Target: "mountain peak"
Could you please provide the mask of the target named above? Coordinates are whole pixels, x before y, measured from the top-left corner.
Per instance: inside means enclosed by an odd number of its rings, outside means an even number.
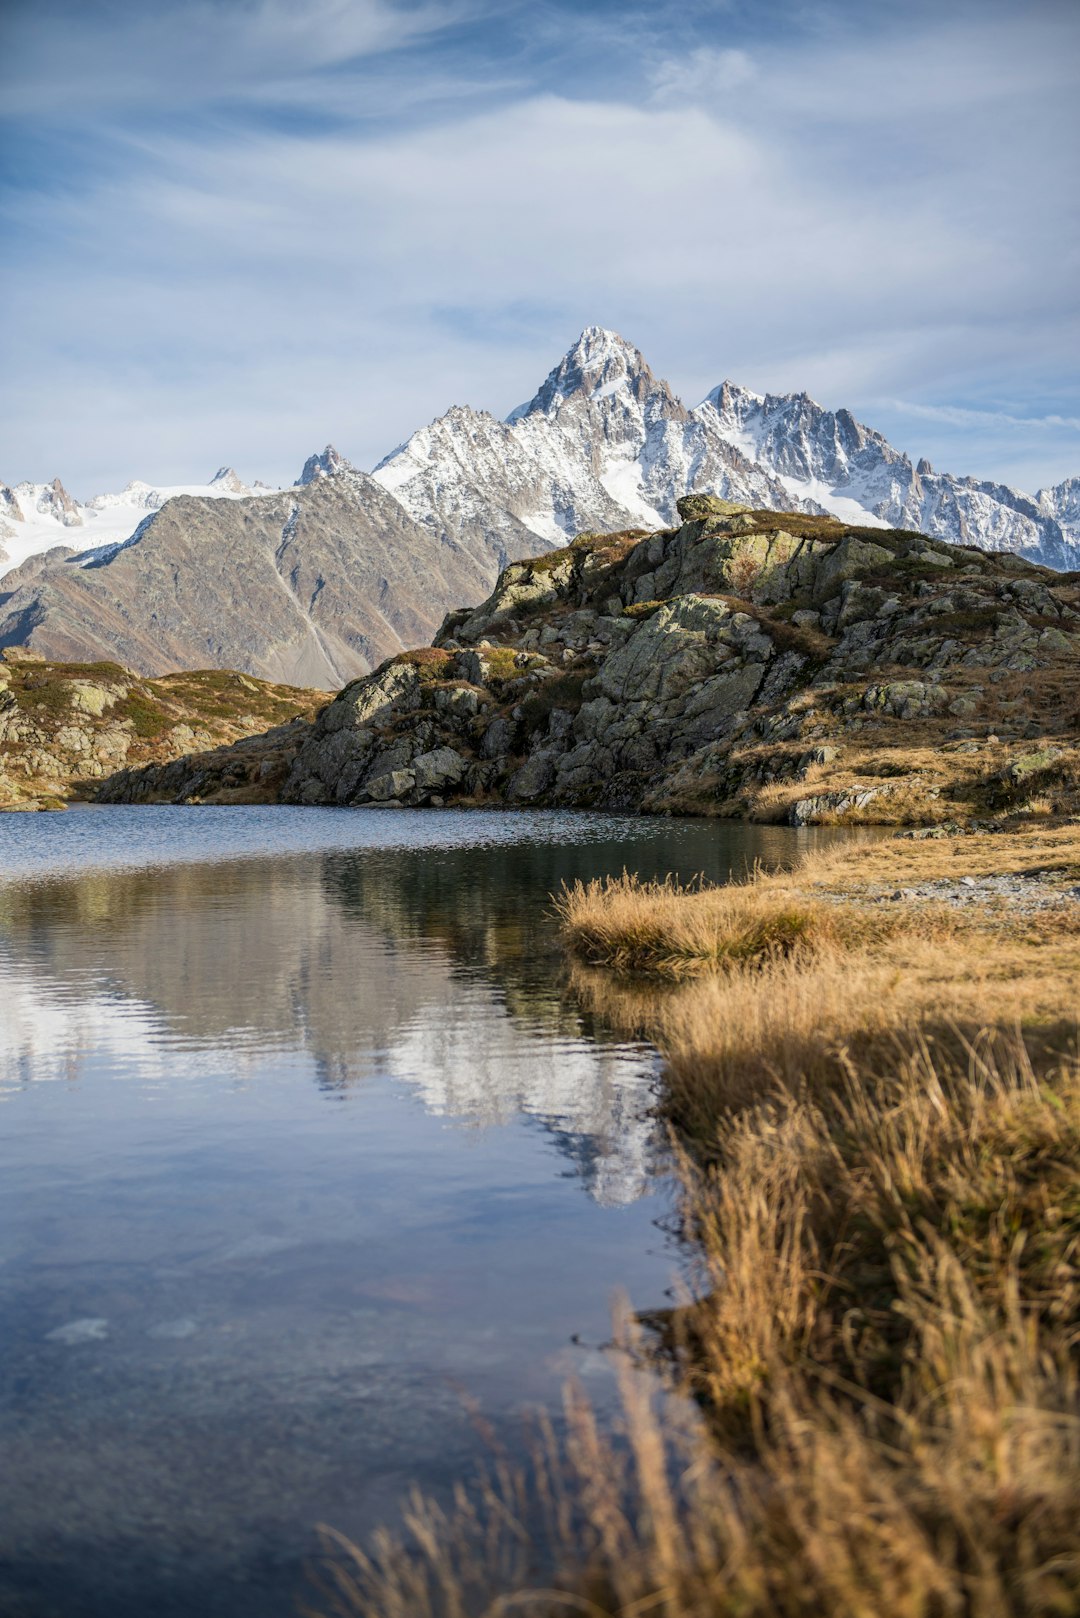
[[[590,325],[584,329],[556,367],[550,373],[532,400],[516,409],[507,418],[509,424],[539,413],[553,419],[570,400],[599,401],[621,393],[642,403],[650,394],[661,393],[674,404],[674,399],[666,385],[655,378],[641,352],[614,330]]]
[[[247,488],[233,468],[227,465],[221,467],[212,478],[209,486],[213,488],[219,488],[231,493],[239,494],[248,493]]]
[[[317,480],[353,470],[351,463],[337,451],[333,445],[328,444],[321,453],[314,453],[308,457],[294,487],[306,486]]]
[[[53,517],[65,526],[81,526],[83,519],[77,503],[64,487],[59,477],[52,479],[51,484],[44,485],[36,502],[36,508],[41,514]]]

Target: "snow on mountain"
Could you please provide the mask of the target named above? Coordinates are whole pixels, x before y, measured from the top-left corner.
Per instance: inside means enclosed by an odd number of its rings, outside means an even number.
[[[381,462],[372,475],[405,506],[414,520],[472,549],[494,542],[500,563],[535,551],[537,541],[558,546],[582,530],[662,526],[674,518],[675,499],[689,488],[708,488],[733,499],[789,507],[792,501],[780,482],[694,418],[663,380],[656,379],[640,352],[615,333],[590,326],[533,396],[502,422],[485,412],[458,405],[414,435]]]
[[[1069,478],[1055,486],[1037,492],[1035,499],[1041,513],[1057,521],[1074,543],[1080,542],[1080,476]]]
[[[586,329],[529,401],[501,421],[487,412],[458,404],[383,458],[372,477],[447,550],[451,573],[466,562],[488,579],[505,563],[559,545],[585,529],[655,528],[675,521],[675,500],[686,492],[709,492],[762,508],[832,513],[846,522],[914,529],[955,542],[1015,552],[1058,568],[1080,567],[1080,476],[1030,496],[1003,484],[939,473],[924,458],[916,464],[846,410],[829,411],[805,394],[763,395],[725,381],[689,410],[629,342],[595,325]],[[0,485],[0,577],[52,547],[68,546],[90,561],[131,538],[147,516],[180,493],[244,500],[266,492],[266,485],[245,486],[232,468],[224,465],[207,485],[155,488],[139,481],[80,505],[59,483]],[[331,445],[307,458],[294,487],[300,488],[356,469]]]
[[[337,451],[333,445],[327,445],[321,453],[312,453],[305,462],[300,475],[295,482],[294,487],[304,487],[321,478],[335,475],[341,472],[355,470],[351,463]]]
[[[89,559],[99,557],[105,550],[129,539],[148,514],[157,511],[168,499],[183,494],[233,499],[248,498],[265,490],[265,485],[246,486],[231,467],[222,467],[208,484],[156,487],[135,479],[120,492],[99,494],[83,504],[70,495],[58,478],[50,484],[20,483],[13,488],[0,483],[0,579],[34,557],[61,545]]]
[[[893,449],[881,434],[861,424],[846,410],[829,412],[805,394],[760,396],[727,381],[712,391],[694,413],[715,432],[758,464],[773,469],[793,495],[813,499],[843,520],[919,531],[945,539],[995,551],[1012,550],[1058,568],[1078,565],[1080,503],[1074,497],[1071,527],[1068,522],[1068,483],[1033,498],[1003,484],[937,473],[925,458],[914,468],[908,456]]]

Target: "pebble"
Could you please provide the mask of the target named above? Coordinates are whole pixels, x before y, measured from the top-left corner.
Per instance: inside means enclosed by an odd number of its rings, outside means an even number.
[[[1005,902],[1014,913],[1031,913],[1080,902],[1080,887],[1058,888],[1049,885],[1056,873],[1044,872],[1031,875],[1011,874],[991,875],[977,878],[966,876],[957,879],[939,878],[923,883],[920,887],[908,887],[862,894],[842,893],[821,896],[843,902],[862,898],[873,903],[900,902],[944,902],[954,906],[989,901]]]

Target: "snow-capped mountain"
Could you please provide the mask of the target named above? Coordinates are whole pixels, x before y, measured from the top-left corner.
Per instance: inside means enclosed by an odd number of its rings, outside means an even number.
[[[673,518],[675,498],[690,489],[708,489],[732,499],[770,506],[791,505],[784,485],[688,411],[665,382],[656,378],[639,351],[612,332],[591,326],[552,372],[534,397],[503,421],[467,406],[456,406],[387,456],[372,474],[420,523],[470,548],[495,544],[502,560],[531,554],[537,539],[555,546],[582,530],[661,526]]]
[[[233,499],[250,497],[268,490],[266,484],[245,485],[231,467],[223,466],[207,484],[157,487],[135,479],[121,491],[97,495],[84,503],[74,498],[57,478],[50,484],[20,483],[13,487],[0,483],[0,578],[34,557],[60,546],[77,554],[94,553],[127,540],[147,515],[160,509],[168,499],[184,494]]]
[[[1072,524],[1068,529],[1068,483],[1031,497],[1002,484],[937,473],[925,458],[913,466],[908,456],[893,449],[882,435],[858,422],[848,410],[829,412],[805,394],[760,396],[727,381],[712,391],[694,413],[756,463],[770,467],[794,497],[814,500],[843,520],[913,530],[990,550],[1014,550],[1058,568],[1076,566],[1080,534],[1080,480],[1073,479]]]
[[[850,523],[907,528],[989,550],[1010,550],[1057,568],[1080,568],[1080,476],[1030,496],[1002,484],[936,472],[925,459],[916,464],[845,410],[828,411],[805,394],[763,396],[723,381],[696,408],[687,408],[630,343],[605,328],[588,327],[531,398],[503,420],[460,403],[395,449],[369,477],[330,446],[308,457],[295,484],[283,492],[244,484],[228,465],[203,486],[154,487],[142,481],[81,504],[60,483],[0,485],[0,645],[29,643],[59,655],[112,655],[151,672],[162,662],[241,667],[273,678],[331,684],[427,634],[445,610],[481,598],[504,564],[562,544],[580,531],[668,526],[681,494],[707,491],[760,508],[831,513]],[[310,600],[296,592],[313,567]],[[225,511],[217,501],[251,503],[245,511]],[[256,600],[255,580],[266,579],[266,599]],[[170,627],[166,647],[161,626],[167,601]],[[273,633],[282,644],[266,661]]]
[[[582,529],[656,525],[673,521],[676,498],[689,491],[710,492],[761,507],[829,512],[849,522],[917,529],[957,542],[1020,553],[1058,568],[1080,566],[1080,478],[1030,497],[1005,485],[936,473],[925,459],[916,465],[846,411],[829,412],[806,395],[762,396],[729,382],[720,383],[696,408],[688,409],[650,369],[640,352],[612,331],[590,326],[529,401],[501,422],[486,413],[459,405],[409,439],[377,466],[374,476],[423,524],[469,546],[494,541],[504,558],[525,555],[531,537],[555,546]]]

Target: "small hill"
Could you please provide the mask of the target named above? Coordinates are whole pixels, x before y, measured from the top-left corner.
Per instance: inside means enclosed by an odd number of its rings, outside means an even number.
[[[280,794],[286,802],[351,805],[471,803],[574,806],[738,816],[797,824],[863,821],[922,824],[1076,807],[1080,771],[1075,671],[1080,650],[1080,576],[902,531],[849,526],[833,518],[748,509],[707,495],[681,498],[677,528],[582,534],[565,548],[507,567],[484,604],[448,615],[433,646],[396,656],[344,689],[318,716],[289,765]],[[108,784],[109,797],[213,797],[219,780],[236,779],[238,759],[229,751]]]
[[[206,670],[146,680],[112,662],[52,662],[21,649],[7,651],[0,666],[0,809],[59,807],[70,798],[91,798],[105,779],[126,766],[141,767],[252,738],[248,761],[255,776],[268,755],[271,763],[262,778],[264,790],[272,778],[279,787],[288,765],[290,742],[305,733],[302,723],[326,700],[324,693],[276,685],[230,671]]]

